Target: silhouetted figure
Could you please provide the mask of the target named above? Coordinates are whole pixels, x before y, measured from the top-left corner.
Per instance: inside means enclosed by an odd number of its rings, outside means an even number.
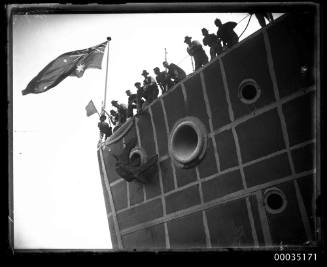
[[[119,116],[117,112],[113,110],[110,110],[110,114],[109,118],[113,125],[116,126],[114,125],[118,124],[119,118]]]
[[[118,126],[122,125],[126,120],[127,118],[127,107],[123,104],[117,104],[119,103],[115,100],[114,100],[112,101],[111,102],[112,106],[116,107],[117,108],[118,116]]]
[[[105,122],[106,118],[106,117],[103,113],[100,117],[100,122],[98,123],[98,127],[100,131],[100,139],[102,142],[103,136],[105,136],[105,140],[112,135],[112,126],[111,128],[107,122]]]
[[[235,22],[229,22],[222,24],[220,20],[218,18],[215,20],[215,24],[218,28],[217,35],[217,37],[221,39],[223,43],[223,47],[225,48],[229,48],[238,43],[238,39],[239,39],[237,35],[234,31],[235,26],[236,28],[237,23]]]
[[[156,80],[163,94],[170,88],[174,85],[173,81],[168,77],[168,73],[166,71],[162,71],[162,73],[158,67],[156,67],[155,69],[154,67],[154,72],[156,75]]]
[[[223,51],[221,43],[221,40],[214,34],[209,34],[207,29],[203,27],[202,32],[202,33],[204,37],[203,41],[203,45],[211,47],[210,48],[210,53],[211,61]]]
[[[143,87],[142,87],[140,82],[137,82],[134,84],[137,89],[137,94],[139,98],[141,101],[141,110],[143,109],[143,105],[145,105],[145,103],[144,92]],[[144,101],[143,99],[144,97]],[[140,112],[141,114],[141,111]]]
[[[127,89],[126,94],[128,97],[128,106],[127,117],[133,117],[133,109],[136,109],[138,114],[141,110],[142,105],[141,101],[142,101],[138,95],[136,94],[132,94],[130,90],[128,90]]]
[[[166,61],[164,61],[163,64],[164,67],[167,68],[168,74],[168,78],[173,80],[174,82],[174,84],[176,84],[180,81],[184,79],[186,76],[186,74],[184,70],[175,64],[174,63],[170,63],[170,64]]]
[[[266,12],[262,13],[249,13],[252,14],[250,15],[255,14],[256,17],[259,23],[262,28],[266,26],[266,23],[265,18],[267,19],[270,24],[273,20],[274,20],[272,15],[273,14],[269,12]]]
[[[185,43],[189,45],[188,46],[187,51],[190,56],[193,56],[195,63],[195,70],[199,69],[199,68],[207,63],[208,63],[208,58],[202,46],[198,40],[191,41],[192,37],[186,36],[184,40]]]
[[[144,69],[141,75],[145,76],[144,77],[143,86],[143,97],[146,99],[147,105],[151,103],[158,97],[159,91],[158,87],[155,80],[152,76],[147,76],[150,74],[145,70]]]

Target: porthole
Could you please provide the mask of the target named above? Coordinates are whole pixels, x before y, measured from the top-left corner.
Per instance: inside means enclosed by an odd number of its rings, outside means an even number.
[[[276,188],[272,188],[267,190],[266,190],[264,194],[264,202],[266,210],[270,213],[273,214],[281,213],[285,209],[287,205],[287,201],[286,197],[282,191],[280,189]]]
[[[251,79],[246,79],[242,81],[239,87],[238,94],[239,97],[242,102],[246,104],[252,104],[256,102],[259,98],[261,94],[261,91],[258,85],[255,80]]]
[[[144,149],[140,147],[134,147],[130,152],[129,156],[130,162],[133,166],[138,167],[144,164],[147,160],[147,155]]]
[[[176,165],[182,168],[189,168],[195,166],[204,156],[206,150],[207,142],[207,133],[205,127],[201,121],[201,120],[195,117],[186,117],[176,122],[173,128],[169,137],[169,152]]]

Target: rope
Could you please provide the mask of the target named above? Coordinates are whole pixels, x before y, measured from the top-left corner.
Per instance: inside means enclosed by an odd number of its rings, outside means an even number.
[[[251,15],[251,16],[253,15],[249,14],[248,15],[241,19],[237,24],[239,24],[241,22],[246,18]]]
[[[248,22],[245,28],[242,33],[238,36],[240,38],[246,30],[248,26],[252,16],[252,13],[249,18]]]
[[[186,55],[185,57],[176,64],[176,65],[180,66],[178,65],[185,60],[189,55]]]

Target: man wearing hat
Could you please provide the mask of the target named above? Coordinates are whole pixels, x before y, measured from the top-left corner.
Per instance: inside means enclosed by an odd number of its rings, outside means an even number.
[[[136,82],[134,85],[137,89],[137,93],[140,95],[144,94],[143,93],[143,87],[142,87],[140,82]]]
[[[174,82],[174,84],[176,84],[180,81],[184,79],[186,76],[186,74],[184,70],[175,64],[174,63],[170,63],[170,65],[166,60],[165,62],[164,60],[163,65],[168,71],[168,78],[173,80]]]
[[[116,107],[118,114],[118,126],[122,125],[126,120],[127,118],[127,107],[123,104],[117,104],[119,103],[115,100],[111,101],[112,106]]]
[[[165,71],[160,71],[159,67],[157,67],[153,69],[155,74],[156,74],[156,80],[163,94],[168,90],[174,85],[173,81],[169,78],[168,73]]]
[[[203,41],[203,45],[211,47],[210,48],[210,52],[211,60],[212,60],[218,55],[222,52],[222,48],[221,41],[215,34],[209,34],[207,29],[203,27],[202,32],[202,33],[204,37]]]
[[[222,22],[217,18],[215,21],[215,25],[218,27],[217,36],[219,38],[222,40],[224,48],[229,48],[231,47],[238,42],[239,38],[235,32],[234,33],[234,29],[237,25],[237,23],[232,21],[222,24]]]
[[[158,97],[159,91],[158,87],[155,80],[152,76],[147,76],[150,74],[145,70],[144,69],[141,75],[144,76],[143,87],[143,96],[146,100],[147,104],[149,104],[151,103]]]
[[[106,117],[103,113],[100,117],[100,122],[98,123],[98,127],[100,131],[100,139],[102,142],[103,136],[105,136],[105,140],[112,135],[112,126],[111,128],[107,122],[105,122],[106,118]]]
[[[187,51],[190,56],[193,56],[195,63],[195,70],[199,69],[199,68],[207,63],[208,63],[208,58],[199,41],[193,40],[195,41],[191,41],[192,37],[186,36],[184,40],[185,43],[189,45],[188,46]]]

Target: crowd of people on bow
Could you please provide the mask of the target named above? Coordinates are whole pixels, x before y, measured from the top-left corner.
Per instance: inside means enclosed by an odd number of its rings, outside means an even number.
[[[149,75],[148,71],[144,69],[141,74],[144,78],[143,83],[137,82],[134,85],[136,89],[136,93],[132,93],[129,89],[125,91],[128,101],[128,106],[115,100],[111,101],[111,106],[117,110],[111,109],[109,114],[104,110],[100,117],[100,121],[98,125],[101,135],[101,140],[103,136],[108,137],[124,123],[129,118],[134,116],[134,110],[136,110],[136,116],[141,115],[144,108],[153,102],[158,97],[160,88],[161,94],[165,94],[170,89],[185,78],[186,74],[184,70],[175,64],[164,61],[162,66],[167,70],[161,71],[159,67],[155,67],[153,70],[155,77]],[[106,118],[105,112],[110,119],[110,124],[114,126],[113,130],[105,121],[107,117]]]
[[[134,116],[134,108],[136,111],[136,116],[141,115],[144,108],[153,102],[159,96],[159,89],[161,90],[161,94],[164,94],[181,81],[187,76],[184,70],[175,64],[165,61],[162,63],[165,70],[161,71],[159,67],[155,67],[153,71],[155,78],[149,74],[147,70],[143,70],[141,74],[144,78],[143,83],[137,82],[133,85],[136,87],[136,93],[133,93],[129,90],[125,91],[128,98],[128,105],[119,103],[115,100],[111,101],[112,106],[117,110],[110,110],[110,114],[104,111],[100,117],[100,121],[98,125],[100,130],[101,140],[104,135],[108,137],[123,124],[129,118]],[[201,29],[203,37],[202,44],[197,40],[192,41],[192,37],[186,35],[183,42],[187,44],[186,52],[193,58],[195,66],[194,69],[197,70],[209,62],[208,57],[202,45],[210,47],[210,61],[239,42],[239,37],[234,30],[238,23],[231,21],[223,23],[217,18],[214,22],[218,29],[216,34],[207,32],[209,31],[205,28]],[[265,27],[265,17],[270,23],[273,19],[271,13],[250,13],[250,15],[255,14],[261,27]],[[105,121],[106,117],[104,113],[108,115],[110,122],[114,126],[113,130]]]

